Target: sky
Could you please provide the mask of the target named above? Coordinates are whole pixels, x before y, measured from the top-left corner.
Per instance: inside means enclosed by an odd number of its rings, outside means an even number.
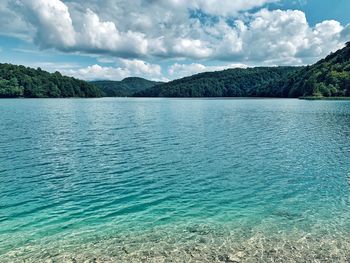
[[[106,79],[111,80],[121,80],[126,77],[135,76],[155,80],[167,81],[206,71],[213,71],[238,67],[299,65],[311,64],[340,48],[350,39],[350,0],[344,0],[0,0],[0,63],[8,63],[19,64],[36,68],[39,67],[50,72],[59,71],[66,75],[88,80]]]

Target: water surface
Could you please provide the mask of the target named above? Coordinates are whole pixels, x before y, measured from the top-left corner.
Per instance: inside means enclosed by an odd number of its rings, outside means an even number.
[[[99,260],[103,262],[204,262],[299,262],[349,262],[350,255],[350,101],[313,101],[266,99],[84,99],[17,99],[0,101],[0,262],[84,262],[88,260]]]

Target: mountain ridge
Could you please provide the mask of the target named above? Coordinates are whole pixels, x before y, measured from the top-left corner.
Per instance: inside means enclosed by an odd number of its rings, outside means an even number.
[[[320,98],[327,97],[341,97],[350,96],[350,42],[347,42],[344,48],[340,49],[315,63],[316,64],[300,67],[259,67],[243,69],[229,69],[222,71],[202,73],[161,84],[134,94],[137,97],[272,97],[295,98],[311,96]]]
[[[164,82],[160,82],[148,80],[140,77],[127,77],[120,81],[104,80],[99,80],[89,82],[95,85],[101,89],[103,95],[107,97],[124,97],[133,96],[133,94],[140,91],[144,89],[150,88],[156,85],[163,83]]]
[[[36,98],[51,97],[55,98],[76,97],[126,96],[141,97],[266,97],[287,98],[310,97],[320,98],[343,97],[350,97],[350,42],[346,42],[345,47],[334,52],[312,65],[297,67],[290,67],[286,66],[272,67],[237,68],[218,71],[201,73],[175,80],[166,83],[153,81],[138,77],[129,77],[119,81],[100,80],[88,82],[65,76],[58,72],[52,73],[19,65],[5,64],[0,64],[0,97],[5,98],[23,97]]]
[[[205,72],[164,83],[134,94],[135,97],[283,97],[284,92],[275,86],[278,82],[278,81],[296,72],[302,68],[300,67],[289,67],[282,66],[278,67],[257,67],[244,69],[240,68],[228,69],[220,71],[210,72]]]

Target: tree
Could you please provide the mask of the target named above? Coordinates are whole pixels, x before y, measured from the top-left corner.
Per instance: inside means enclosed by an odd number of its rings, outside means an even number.
[[[63,76],[58,72],[51,74],[38,68],[37,70],[31,68],[27,68],[23,66],[17,66],[9,64],[0,64],[0,97],[22,97],[20,96],[37,98],[44,97],[100,97],[101,93],[100,89],[94,85],[77,79]]]

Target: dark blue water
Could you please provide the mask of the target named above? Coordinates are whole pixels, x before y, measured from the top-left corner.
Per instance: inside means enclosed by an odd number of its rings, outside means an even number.
[[[318,262],[313,260],[348,262],[350,256],[350,101],[314,101],[263,99],[214,100],[188,99],[20,99],[16,100],[0,100],[0,258],[6,262],[45,262],[49,260],[61,262],[83,262],[92,258],[105,262],[227,262],[238,258],[243,262],[271,262],[276,259],[285,262]]]

